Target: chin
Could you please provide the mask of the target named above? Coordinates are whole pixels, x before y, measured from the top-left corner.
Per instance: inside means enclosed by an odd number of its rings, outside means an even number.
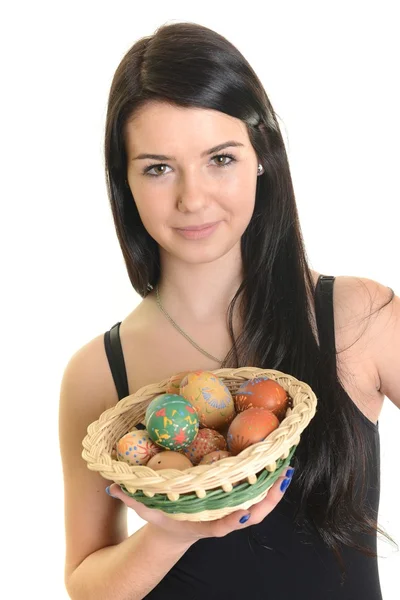
[[[225,241],[225,243],[221,243],[221,240],[206,244],[187,242],[182,245],[171,245],[167,250],[168,253],[183,262],[191,264],[203,264],[213,262],[222,258],[234,250],[234,248],[238,247],[240,253],[240,237],[233,240]]]

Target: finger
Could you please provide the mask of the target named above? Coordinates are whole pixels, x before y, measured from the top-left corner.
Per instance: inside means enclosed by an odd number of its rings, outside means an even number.
[[[142,519],[157,525],[157,524],[161,523],[164,518],[164,513],[157,509],[148,508],[142,503],[134,499],[123,491],[118,484],[114,483],[107,488],[106,489],[107,493],[114,498],[122,501],[128,508],[132,508],[138,515]]]
[[[288,478],[285,473],[277,479],[277,480],[269,490],[265,498],[261,501],[255,504],[249,508],[250,516],[246,523],[247,526],[260,523],[276,506],[281,500],[290,484],[293,473],[292,471]]]
[[[286,477],[287,469],[277,480],[269,490],[265,498],[261,501],[253,505],[247,510],[240,510],[230,514],[223,518],[210,523],[212,530],[212,536],[221,537],[232,531],[261,522],[275,507],[283,497],[284,492],[281,488],[283,481],[292,479],[293,471],[291,471],[290,476]]]

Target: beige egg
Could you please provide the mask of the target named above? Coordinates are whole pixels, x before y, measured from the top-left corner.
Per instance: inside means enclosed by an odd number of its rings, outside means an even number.
[[[147,466],[155,471],[165,469],[173,469],[184,470],[193,467],[193,465],[189,459],[185,456],[179,452],[166,450],[160,452],[154,456],[148,461]]]
[[[160,447],[152,441],[147,430],[141,430],[134,428],[133,430],[123,436],[116,444],[116,458],[120,461],[125,462],[132,466],[145,465],[153,456],[161,451]]]
[[[195,371],[189,373],[183,378],[180,388],[180,394],[196,408],[201,426],[208,428],[219,430],[232,421],[236,414],[233,398],[224,381],[209,371]]]
[[[169,380],[166,387],[165,393],[170,394],[179,394],[180,387],[182,379],[188,374],[188,371],[185,371],[172,375]]]

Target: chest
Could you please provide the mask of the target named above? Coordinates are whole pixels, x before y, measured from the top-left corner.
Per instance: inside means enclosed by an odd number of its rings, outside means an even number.
[[[178,331],[168,322],[161,319],[157,322],[157,327],[134,327],[131,322],[122,323],[120,331],[121,343],[124,356],[130,395],[143,386],[169,378],[173,374],[183,371],[206,370],[214,370],[220,367],[219,363],[207,357],[197,349]],[[373,423],[377,423],[382,408],[384,397],[377,389],[375,371],[371,361],[371,354],[361,341],[347,349],[347,337],[338,326],[335,332],[336,340],[336,347],[340,350],[337,356],[337,364],[338,374],[345,390],[360,411]],[[197,329],[193,333],[193,340],[202,348],[217,358],[222,359],[231,347],[232,343],[226,326],[214,324]]]

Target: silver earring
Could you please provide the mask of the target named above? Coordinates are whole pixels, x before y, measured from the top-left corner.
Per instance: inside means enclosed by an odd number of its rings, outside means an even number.
[[[262,165],[260,163],[258,166],[258,172],[260,175],[263,169]]]

